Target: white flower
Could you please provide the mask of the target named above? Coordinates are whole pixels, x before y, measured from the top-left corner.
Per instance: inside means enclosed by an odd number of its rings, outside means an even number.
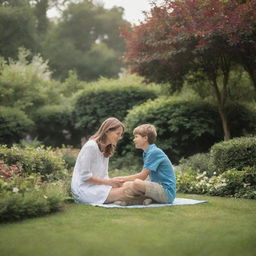
[[[46,195],[42,196],[46,199],[48,198]]]
[[[18,193],[19,191],[20,190],[16,187],[14,187],[12,191],[15,193]]]

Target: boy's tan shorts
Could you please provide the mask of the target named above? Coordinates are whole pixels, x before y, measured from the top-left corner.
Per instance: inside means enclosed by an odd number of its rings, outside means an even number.
[[[150,198],[160,203],[168,203],[168,198],[166,193],[162,185],[159,184],[159,183],[147,181],[144,181],[145,183],[146,192],[145,190],[145,196]]]

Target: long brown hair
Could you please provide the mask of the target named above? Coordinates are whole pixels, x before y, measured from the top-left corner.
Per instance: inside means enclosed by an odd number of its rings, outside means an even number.
[[[102,145],[105,145],[106,135],[107,132],[109,131],[113,131],[121,127],[123,128],[123,133],[125,129],[123,123],[116,118],[112,117],[110,117],[103,122],[98,130],[90,139],[94,139],[98,145],[101,151],[103,149]],[[105,157],[109,157],[113,155],[115,149],[115,145],[110,144],[105,146],[103,153]]]

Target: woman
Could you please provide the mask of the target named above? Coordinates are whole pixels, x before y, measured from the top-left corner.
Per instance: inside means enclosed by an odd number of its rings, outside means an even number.
[[[79,154],[74,168],[71,185],[72,194],[75,200],[80,203],[88,203],[86,204],[94,203],[96,204],[109,203],[126,198],[124,187],[120,187],[123,182],[122,178],[114,178],[110,179],[108,176],[108,169],[109,157],[111,157],[114,152],[117,143],[121,138],[124,132],[124,125],[117,119],[112,117],[105,120],[99,129],[83,146]]]

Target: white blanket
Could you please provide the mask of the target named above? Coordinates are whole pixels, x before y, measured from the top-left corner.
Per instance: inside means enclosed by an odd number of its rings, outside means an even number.
[[[96,206],[110,208],[140,208],[157,207],[164,207],[168,206],[183,205],[192,205],[202,203],[208,202],[204,200],[198,200],[182,198],[175,198],[174,202],[171,204],[157,204],[141,205],[137,205],[123,206],[112,204],[91,204],[92,206]]]

